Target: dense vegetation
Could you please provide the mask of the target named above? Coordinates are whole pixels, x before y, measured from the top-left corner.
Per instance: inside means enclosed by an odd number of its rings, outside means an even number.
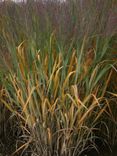
[[[116,144],[117,136],[117,85],[117,30],[116,26],[117,22],[117,7],[116,0],[92,0],[84,1],[78,0],[62,2],[55,0],[42,1],[44,0],[35,1],[31,1],[17,3],[6,1],[0,3],[0,105],[1,115],[0,124],[1,128],[0,132],[1,138],[0,152],[4,155],[43,156],[83,156],[91,151],[98,151],[97,154],[102,152],[101,146],[110,148]]]

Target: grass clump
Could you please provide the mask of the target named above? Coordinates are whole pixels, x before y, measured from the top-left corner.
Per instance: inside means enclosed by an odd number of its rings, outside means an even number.
[[[2,88],[4,91],[4,98],[0,99],[1,103],[5,105],[7,109],[11,112],[11,117],[17,118],[16,122],[21,132],[20,136],[16,144],[16,149],[14,149],[13,155],[23,155],[27,152],[29,155],[56,156],[77,156],[89,151],[92,149],[99,150],[97,140],[103,140],[105,144],[110,142],[115,144],[116,132],[116,118],[115,114],[117,89],[115,85],[116,81],[116,68],[117,60],[113,53],[116,49],[115,43],[116,39],[115,30],[112,31],[112,34],[108,34],[110,30],[104,29],[106,24],[108,24],[108,16],[105,14],[109,12],[110,7],[113,8],[113,2],[103,3],[101,7],[101,13],[98,12],[97,3],[98,2],[90,1],[85,12],[86,4],[81,5],[79,1],[68,1],[62,3],[58,1],[46,1],[48,2],[39,1],[35,2],[31,1],[31,2],[15,4],[16,3],[1,3],[1,10],[4,11],[4,16],[0,13],[0,18],[2,25],[0,32],[1,36],[0,40],[4,43],[0,46],[1,52],[1,71],[0,77]],[[109,129],[113,123],[114,125],[114,129]],[[13,13],[13,9],[15,10],[15,14]],[[59,14],[60,10],[63,14]],[[93,17],[89,16],[93,13]],[[56,18],[53,14],[56,13]]]

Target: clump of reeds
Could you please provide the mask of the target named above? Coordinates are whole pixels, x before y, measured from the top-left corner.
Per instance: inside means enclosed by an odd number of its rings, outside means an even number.
[[[44,156],[77,156],[93,148],[98,151],[98,147],[96,145],[96,139],[99,137],[107,142],[111,140],[114,142],[116,127],[116,118],[114,114],[114,109],[116,108],[117,88],[111,83],[115,83],[115,78],[113,81],[113,75],[116,75],[117,58],[113,58],[113,52],[115,44],[115,34],[108,34],[108,30],[104,28],[107,23],[109,17],[105,15],[113,4],[109,2],[98,5],[101,9],[101,13],[98,13],[97,2],[90,1],[87,7],[86,4],[82,4],[78,1],[74,2],[68,1],[63,3],[50,1],[46,2],[39,1],[25,4],[21,2],[19,5],[13,4],[5,4],[6,9],[4,15],[5,16],[0,16],[2,24],[0,32],[3,45],[1,45],[2,64],[0,66],[4,67],[4,70],[1,75],[1,80],[4,90],[5,90],[4,99],[1,98],[1,102],[11,111],[13,115],[19,118],[20,125],[24,133],[28,136],[25,143],[18,148],[13,154],[15,155],[20,151],[24,152],[27,147],[32,143],[33,145],[32,153]],[[112,123],[114,127],[113,133],[110,129]],[[16,14],[13,14],[13,6],[16,10]],[[6,49],[6,55],[2,55]],[[55,12],[57,17],[53,16]],[[100,130],[102,126],[104,130]]]

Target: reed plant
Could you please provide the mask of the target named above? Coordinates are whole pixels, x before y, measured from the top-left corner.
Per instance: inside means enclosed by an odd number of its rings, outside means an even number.
[[[111,31],[114,33],[109,34],[108,21],[110,7],[113,8],[113,2],[107,1],[101,6],[95,1],[90,0],[87,6],[79,1],[70,2],[70,1],[65,2],[53,1],[49,1],[45,2],[41,1],[16,4],[14,3],[9,3],[1,4],[1,9],[4,13],[4,17],[1,13],[0,16],[1,26],[0,31],[1,37],[0,39],[3,44],[1,44],[1,71],[0,78],[2,86],[4,90],[4,98],[0,99],[1,103],[11,112],[13,116],[17,116],[19,120],[20,126],[23,132],[23,136],[28,138],[21,146],[16,149],[13,155],[23,155],[26,149],[33,143],[32,153],[39,156],[80,156],[84,151],[88,151],[92,149],[99,150],[95,140],[101,139],[106,143],[112,142],[114,145],[116,136],[116,118],[115,113],[117,94],[116,82],[117,66],[117,58],[114,56],[116,52],[116,30]],[[114,130],[111,130],[111,125],[114,125]],[[99,14],[98,7],[100,7],[101,12]],[[93,17],[89,16],[93,13]],[[13,12],[15,9],[15,15]]]

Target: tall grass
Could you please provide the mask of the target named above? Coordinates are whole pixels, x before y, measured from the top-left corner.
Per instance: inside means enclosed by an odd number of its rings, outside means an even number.
[[[18,116],[21,128],[25,132],[23,136],[28,135],[29,140],[15,150],[14,155],[23,153],[28,146],[32,143],[34,146],[31,153],[44,156],[77,156],[93,148],[98,151],[96,143],[97,138],[102,139],[106,142],[110,142],[115,143],[116,133],[116,116],[114,115],[116,106],[116,98],[117,88],[115,87],[116,79],[116,69],[117,59],[114,55],[116,50],[115,43],[116,36],[114,28],[111,35],[108,24],[109,16],[109,12],[113,7],[114,1],[103,1],[101,6],[95,1],[90,0],[87,5],[85,4],[81,4],[80,1],[69,1],[65,2],[51,1],[43,2],[43,1],[23,3],[18,4],[12,3],[1,3],[1,12],[0,16],[1,26],[0,31],[1,37],[0,39],[2,43],[0,47],[2,59],[1,60],[1,72],[0,77],[1,83],[5,91],[4,98],[0,99],[1,103],[5,105],[11,112],[13,116]],[[114,130],[109,129],[113,123],[114,125]],[[100,130],[102,126],[104,130]],[[100,13],[98,10],[100,7]]]

